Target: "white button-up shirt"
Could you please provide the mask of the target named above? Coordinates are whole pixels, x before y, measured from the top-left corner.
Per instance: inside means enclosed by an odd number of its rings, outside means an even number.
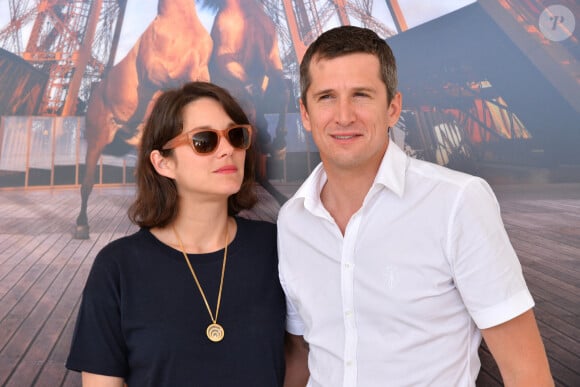
[[[287,331],[303,336],[309,345],[310,386],[338,387],[343,386],[474,386],[480,366],[478,350],[481,339],[479,330],[501,324],[532,308],[534,303],[525,283],[519,263],[501,220],[499,206],[491,189],[482,179],[409,157],[391,141],[388,147],[375,180],[361,207],[351,218],[343,234],[320,200],[320,193],[326,181],[324,169],[319,165],[298,191],[280,210],[278,225],[280,278],[287,297],[288,312]]]

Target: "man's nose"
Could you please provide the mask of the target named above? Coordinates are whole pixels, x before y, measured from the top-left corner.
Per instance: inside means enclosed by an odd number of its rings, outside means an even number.
[[[355,121],[356,117],[356,112],[354,104],[353,106],[353,101],[349,98],[340,98],[337,106],[336,119],[338,124],[342,126],[346,126],[350,124]]]

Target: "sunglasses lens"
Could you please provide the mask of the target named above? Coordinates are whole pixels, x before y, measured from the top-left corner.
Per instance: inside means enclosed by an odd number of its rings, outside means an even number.
[[[250,133],[246,127],[235,127],[230,129],[227,136],[230,143],[233,146],[240,149],[247,149],[250,144]]]
[[[196,151],[201,154],[205,153],[209,153],[215,150],[217,146],[219,138],[218,139],[218,134],[212,131],[202,131],[204,132],[199,132],[193,135],[192,139],[193,145]]]
[[[205,154],[214,152],[219,144],[219,137],[221,134],[212,130],[208,130],[195,133],[192,137],[192,143],[196,152],[200,154]],[[227,131],[226,135],[229,142],[233,147],[240,149],[247,149],[250,145],[251,137],[249,129],[246,127],[241,126],[231,128]]]

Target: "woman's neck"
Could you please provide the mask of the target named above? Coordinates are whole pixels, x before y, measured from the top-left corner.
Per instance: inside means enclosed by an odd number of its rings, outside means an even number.
[[[227,244],[231,241],[235,232],[235,222],[232,218],[228,217],[227,204],[219,205],[215,203],[199,205],[189,205],[181,203],[179,213],[172,223],[162,228],[151,229],[151,232],[164,243],[181,250],[179,240],[181,240],[184,250],[189,253],[204,253],[216,251],[224,248],[226,239],[226,228],[228,229]]]

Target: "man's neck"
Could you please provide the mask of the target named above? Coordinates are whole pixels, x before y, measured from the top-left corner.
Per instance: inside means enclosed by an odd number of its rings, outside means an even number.
[[[327,171],[327,181],[321,192],[321,200],[324,206],[335,220],[344,236],[347,225],[352,215],[358,211],[361,207],[365,198],[373,183],[376,175],[376,168],[374,173],[362,173],[359,171]]]

